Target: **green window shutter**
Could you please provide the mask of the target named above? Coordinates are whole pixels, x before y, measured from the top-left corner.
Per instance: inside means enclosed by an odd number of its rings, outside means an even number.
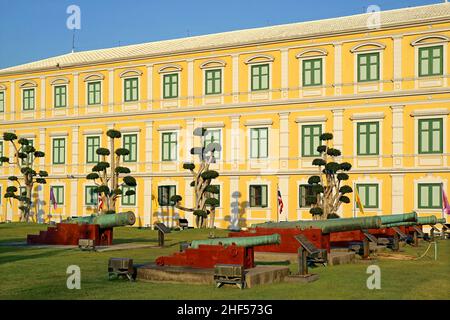
[[[137,160],[137,134],[126,134],[124,135],[123,136],[123,148],[127,149],[131,152],[130,153],[129,155],[123,157],[123,161],[126,162],[136,162]]]
[[[159,186],[158,189],[158,202],[160,206],[169,206],[176,205],[169,199],[176,194],[176,186],[168,185],[166,186]]]
[[[419,76],[421,77],[432,76],[443,75],[443,47],[441,44],[440,46],[436,46],[421,48],[419,48]]]
[[[34,159],[34,155],[33,154],[29,154],[27,158],[23,159],[21,159],[21,164],[23,165],[30,164],[32,163]],[[28,140],[30,146],[34,146],[34,139],[32,139],[28,138],[27,140]],[[22,147],[21,148],[22,150]]]
[[[205,93],[206,95],[215,94],[221,94],[222,92],[222,70],[220,69],[217,69],[213,70],[206,70],[205,73]]]
[[[423,209],[442,209],[442,184],[436,183],[424,183],[422,184],[418,184],[418,208]]]
[[[378,52],[376,53],[358,54],[357,60],[358,62],[357,69],[358,67],[358,82],[376,81],[380,80],[380,55]]]
[[[67,88],[64,84],[63,86],[55,86],[54,89],[54,107],[57,108],[62,108],[67,106]]]
[[[377,184],[357,184],[356,187],[361,200],[362,205],[366,208],[379,208],[379,185]],[[358,207],[357,204],[356,207]]]
[[[208,128],[204,136],[204,147],[206,147],[211,143],[215,143],[220,144],[221,142],[221,130],[219,129],[213,129],[215,130],[209,129]],[[214,152],[214,156],[216,159],[220,159],[220,153],[222,152],[216,151]]]
[[[267,158],[268,156],[268,128],[252,128],[250,134],[250,157],[253,158]]]
[[[178,82],[179,84],[178,77],[178,73],[174,74],[167,74],[163,76],[163,98],[166,99],[177,98],[178,96]]]
[[[101,137],[97,136],[86,137],[86,162],[89,163],[95,163],[99,162],[99,156],[96,152],[97,150],[100,146],[100,138]]]
[[[269,88],[269,64],[265,64],[261,65],[255,65],[251,66],[251,91],[268,90]]]
[[[24,111],[33,110],[35,109],[35,90],[34,88],[32,89],[24,89],[23,92],[23,109]]]
[[[125,102],[129,102],[138,101],[139,97],[139,79],[137,78],[129,78],[124,80],[124,100]]]
[[[253,207],[267,207],[268,205],[268,196],[267,185],[250,185],[249,193],[250,195],[250,206]]]
[[[210,194],[212,198],[214,198],[218,200],[219,202],[219,207],[220,205],[220,185],[213,185],[218,189],[219,193],[215,194],[216,193],[212,193]]]
[[[164,132],[162,135],[162,161],[173,161],[177,160],[177,133],[175,132]]]
[[[419,131],[419,154],[438,154],[443,153],[443,118],[438,118],[436,119],[421,119],[418,121]]]
[[[89,82],[88,85],[88,105],[94,105],[101,104],[101,82],[99,81],[95,81],[97,82]]]
[[[303,77],[303,85],[304,87],[311,86],[315,86],[322,85],[322,59],[320,58],[318,59],[313,59],[303,60],[302,67],[303,65],[302,71],[303,69],[302,79]]]
[[[0,141],[0,157],[3,157],[4,155],[4,146],[3,141]],[[3,162],[0,162],[0,168],[3,164]],[[2,195],[0,192],[0,199]]]
[[[55,198],[56,204],[59,205],[64,205],[64,186],[54,186],[52,187]]]
[[[5,93],[6,92],[2,91],[0,93],[0,112],[4,112],[5,110]]]
[[[85,205],[98,205],[98,198],[97,187],[95,186],[86,186],[85,189]]]
[[[322,125],[302,125],[302,156],[307,157],[316,156],[320,154],[317,152],[317,148],[320,144],[320,136],[322,133]]]
[[[52,147],[53,155],[53,164],[65,164],[65,138],[57,138],[53,139],[53,149]]]
[[[357,124],[357,155],[379,155],[379,122],[361,122]]]
[[[129,196],[125,195],[127,191],[132,190],[134,190],[136,193],[136,187],[126,186],[125,185],[122,189],[123,193],[122,194],[121,204],[124,206],[135,206],[136,204],[136,194],[132,195]]]

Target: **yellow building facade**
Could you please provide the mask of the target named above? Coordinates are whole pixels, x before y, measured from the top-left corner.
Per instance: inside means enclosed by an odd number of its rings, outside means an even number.
[[[220,206],[215,217],[217,227],[245,227],[257,222],[311,219],[306,196],[310,191],[306,185],[309,176],[318,172],[312,165],[321,132],[334,133],[333,145],[343,152],[339,160],[353,164],[348,184],[359,191],[367,216],[417,211],[420,216],[433,214],[442,218],[442,191],[449,192],[450,65],[448,56],[450,48],[450,4],[443,4],[381,12],[379,26],[368,26],[369,14],[149,43],[130,46],[74,53],[0,70],[0,133],[11,132],[31,140],[36,149],[46,152],[46,157],[38,160],[38,168],[49,172],[47,185],[36,187],[33,208],[37,220],[55,219],[93,214],[97,211],[96,198],[91,189],[93,183],[85,178],[96,162],[95,148],[108,147],[106,131],[112,128],[122,131],[120,144],[132,151],[124,164],[137,179],[136,196],[126,197],[119,201],[118,211],[131,210],[137,214],[137,226],[149,226],[158,221],[174,224],[177,217],[185,217],[193,224],[193,215],[170,207],[167,199],[174,193],[181,195],[184,207],[193,203],[190,173],[182,168],[184,162],[193,160],[189,149],[205,143],[191,133],[198,127],[207,128],[207,140],[219,142],[223,148],[214,167],[221,175],[214,183],[220,186]],[[17,203],[1,198],[0,203],[0,220],[18,221]],[[3,164],[0,168],[0,191],[3,195],[10,184],[7,177],[18,173],[13,165]],[[339,213],[343,217],[360,216],[351,193],[351,203],[343,205]],[[12,157],[14,152],[9,142],[0,140],[0,155]],[[50,186],[54,190],[58,202],[57,209],[49,211]],[[285,210],[278,212],[277,188],[282,196]]]

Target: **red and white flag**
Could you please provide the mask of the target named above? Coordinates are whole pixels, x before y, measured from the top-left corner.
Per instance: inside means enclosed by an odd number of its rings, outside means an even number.
[[[100,211],[103,207],[103,200],[100,194],[98,194],[98,210]]]
[[[57,202],[54,194],[53,187],[51,187],[50,190],[50,202],[53,206],[54,210],[58,209],[57,208]]]
[[[450,214],[450,204],[447,197],[444,189],[442,188],[443,205],[443,212],[447,214]]]
[[[281,214],[283,210],[284,205],[283,202],[280,190],[278,188],[278,202],[279,214]]]

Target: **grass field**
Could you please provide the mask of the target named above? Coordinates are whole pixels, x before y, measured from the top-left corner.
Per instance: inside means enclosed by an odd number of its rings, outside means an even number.
[[[242,290],[229,286],[217,289],[212,286],[139,282],[132,283],[120,280],[109,281],[107,275],[107,265],[109,257],[126,257],[133,258],[135,263],[139,264],[153,261],[156,257],[178,251],[180,241],[206,238],[211,230],[188,230],[169,234],[166,238],[167,249],[150,248],[120,251],[98,252],[83,252],[77,249],[66,249],[22,247],[9,246],[8,243],[25,241],[27,234],[36,234],[47,227],[42,225],[14,223],[0,225],[0,299],[184,299],[356,299],[450,299],[450,240],[441,240],[438,244],[438,261],[432,260],[433,251],[428,252],[429,257],[414,261],[380,260],[375,263],[381,268],[381,290],[367,290],[366,281],[369,276],[366,272],[367,264],[353,264],[314,268],[313,272],[320,275],[320,280],[307,284],[283,283]],[[115,228],[115,243],[128,242],[157,244],[157,232],[148,229],[126,228]],[[69,290],[66,286],[67,275],[66,270],[69,265],[78,265],[81,269],[81,290]],[[404,253],[417,256],[425,251],[428,245],[422,242],[419,248],[403,247]],[[214,230],[216,236],[227,235],[227,230]],[[297,265],[291,264],[291,270],[296,270]]]

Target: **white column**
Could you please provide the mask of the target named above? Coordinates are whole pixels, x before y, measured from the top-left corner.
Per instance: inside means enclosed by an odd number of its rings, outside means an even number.
[[[193,106],[194,100],[194,61],[192,60],[188,60],[187,68],[188,76],[188,106]]]
[[[403,36],[399,35],[401,36],[396,36],[393,38],[394,46],[394,90],[401,90],[402,86],[402,44]]]
[[[79,75],[78,73],[74,73],[73,75],[73,79],[74,83],[73,85],[74,105],[73,104],[74,111],[74,115],[78,115],[79,109]]]
[[[231,119],[231,159],[232,167],[233,169],[237,169],[240,161],[240,125],[239,127],[240,120],[240,116],[232,116]]]
[[[279,135],[280,157],[280,162],[279,166],[281,170],[288,170],[289,144],[289,112],[285,112],[287,113],[279,113],[280,124]]]
[[[239,176],[231,176],[229,177],[230,185],[230,205],[231,209],[230,216],[230,222],[229,229],[233,230],[237,230],[241,227],[239,227],[240,209],[240,204],[243,200],[243,196],[239,190]]]
[[[144,183],[144,226],[151,226],[152,224],[152,209],[153,211],[152,204],[152,177],[146,177],[143,179]]]
[[[334,148],[341,150],[343,153],[343,115],[344,109],[334,109],[336,110],[332,110],[333,114],[333,125],[334,131],[333,135],[334,137],[333,142]]]
[[[78,180],[75,180],[75,179],[70,181],[70,196],[71,202],[70,211],[68,215],[70,216],[74,215],[78,215],[81,216],[82,214],[82,210],[79,210],[78,205],[78,200],[79,202],[78,195]]]
[[[239,101],[239,56],[238,54],[234,54],[233,56],[232,54],[232,87],[233,103],[238,103]]]
[[[11,120],[15,120],[15,109],[16,111],[15,104],[15,90],[16,84],[14,80],[10,82],[12,83],[11,84],[10,89],[11,90],[10,97],[10,118]]]
[[[342,93],[342,44],[340,43],[334,43],[335,55],[335,74],[334,79],[335,91],[335,95],[341,95]]]
[[[79,161],[79,127],[77,126],[73,126],[72,129],[72,169],[71,173],[75,173],[74,174],[78,173]]]
[[[146,170],[151,172],[152,170],[153,158],[152,160],[153,154],[153,121],[146,121],[145,124],[146,129],[145,130],[145,156]]]
[[[148,65],[147,68],[147,98],[148,102],[147,107],[150,111],[152,109],[153,101],[152,103],[153,97],[153,65]]]
[[[194,156],[193,156],[190,151],[194,146],[194,137],[193,133],[194,129],[194,118],[189,118],[191,119],[186,119],[186,129],[185,136],[186,142],[185,140],[186,146],[186,152],[185,161],[194,161]]]
[[[404,211],[404,174],[391,174],[392,184],[392,213],[395,214],[403,213]]]
[[[46,112],[46,81],[45,77],[41,77],[40,92],[41,92],[40,107],[40,118],[45,118]]]
[[[287,99],[289,91],[288,92],[289,82],[289,66],[288,68],[289,62],[288,49],[284,48],[285,49],[281,49],[281,83],[282,95],[282,99]]]
[[[279,216],[280,221],[287,221],[289,217],[288,215],[289,211],[289,175],[282,175],[284,176],[279,176],[278,181],[278,186],[282,197],[283,203],[283,209],[282,213],[276,212],[277,216]],[[278,208],[278,199],[274,205],[275,208]],[[271,192],[277,192],[275,191],[277,190],[273,191]]]
[[[393,166],[399,168],[397,167],[402,167],[403,159],[403,132],[404,126],[403,128],[404,105],[391,106],[393,114],[392,121],[392,140],[393,152],[392,150],[393,158]]]
[[[39,131],[39,151],[46,152],[46,129],[44,128],[40,128]],[[40,157],[40,162],[39,164],[41,168],[44,168],[45,164],[45,159],[43,156],[41,159]]]
[[[114,110],[114,71],[113,69],[109,69],[108,72],[108,89],[109,87],[108,94],[108,104],[109,110],[108,110],[111,114]]]
[[[193,187],[190,186],[191,181],[193,181],[192,177],[186,177],[184,178],[185,182],[185,193],[183,201],[186,208],[192,208],[194,204],[194,196]],[[185,217],[188,221],[190,226],[192,226],[195,224],[193,212],[185,212],[184,211]]]

